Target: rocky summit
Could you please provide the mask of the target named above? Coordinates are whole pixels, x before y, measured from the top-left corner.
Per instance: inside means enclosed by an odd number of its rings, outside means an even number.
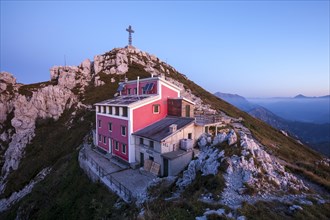
[[[93,61],[87,59],[77,66],[55,66],[50,69],[50,81],[26,85],[20,84],[11,73],[4,72],[0,74],[0,163],[2,167],[0,182],[0,219],[40,219],[44,218],[57,219],[112,219],[206,219],[210,218],[239,219],[300,219],[306,216],[310,219],[328,219],[330,211],[330,174],[329,159],[308,148],[294,139],[241,111],[211,94],[172,67],[155,56],[128,45],[124,48],[116,48],[101,55],[95,56]],[[181,94],[196,104],[195,111],[219,120],[223,123],[218,127],[211,127],[199,138],[194,150],[194,158],[182,173],[174,177],[155,177],[154,182],[147,186],[143,200],[127,203],[100,184],[91,182],[80,168],[78,162],[78,152],[82,146],[92,142],[92,130],[95,126],[95,114],[93,104],[114,97],[119,83],[127,78],[132,80],[139,77],[161,76],[181,89]]]

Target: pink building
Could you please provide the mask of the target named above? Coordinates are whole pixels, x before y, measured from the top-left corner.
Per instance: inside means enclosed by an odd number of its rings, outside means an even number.
[[[190,101],[180,97],[180,88],[169,82],[162,77],[150,77],[152,78],[139,79],[120,83],[117,92],[117,96],[112,99],[103,101],[95,104],[96,108],[96,143],[97,147],[126,163],[134,167],[141,166],[145,166],[144,160],[148,160],[158,165],[159,169],[161,175],[175,175],[179,169],[175,168],[173,174],[171,171],[171,161],[176,160],[184,155],[186,162],[180,164],[186,165],[192,159],[192,152],[190,151],[179,149],[180,140],[192,140],[196,137],[193,110],[194,103]],[[158,131],[156,134],[152,132]]]

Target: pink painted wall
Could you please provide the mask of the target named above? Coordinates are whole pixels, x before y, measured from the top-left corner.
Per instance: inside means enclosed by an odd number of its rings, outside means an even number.
[[[179,93],[163,85],[161,87],[162,91],[162,95],[161,100],[156,101],[149,104],[133,110],[133,121],[134,119],[133,126],[133,132],[134,132],[143,128],[153,123],[162,119],[167,116],[167,99],[170,97],[178,97]],[[153,114],[153,105],[155,104],[159,104],[160,106],[160,113],[158,114]]]
[[[157,94],[157,79],[151,79],[149,80],[140,82],[139,85],[139,94],[143,94],[143,90],[142,90],[145,85],[149,83],[154,83],[153,89],[148,92],[148,94]],[[127,92],[127,91],[130,87],[131,91],[131,94],[129,95],[133,95],[134,93],[134,87],[135,89],[137,84],[136,82],[134,83],[127,83],[125,84],[125,88],[122,92],[122,95],[128,95]]]
[[[108,151],[109,149],[109,138],[119,142],[119,151],[115,150],[115,143],[113,143],[113,146],[112,153],[118,156],[127,161],[128,161],[128,122],[129,121],[116,118],[114,118],[110,116],[97,115],[97,124],[99,119],[100,121],[101,119],[101,125],[103,126],[97,128],[98,130],[98,135],[106,136],[106,144],[103,143],[103,138],[102,141],[98,141],[98,146]],[[126,128],[126,136],[122,136],[121,131],[121,126],[125,126]],[[122,144],[126,144],[126,154],[122,154]],[[108,125],[111,121],[112,125],[112,132],[109,131],[108,126]]]

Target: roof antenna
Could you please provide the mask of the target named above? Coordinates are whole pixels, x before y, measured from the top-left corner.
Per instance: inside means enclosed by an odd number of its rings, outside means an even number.
[[[66,55],[64,55],[64,70],[67,71],[66,57]]]

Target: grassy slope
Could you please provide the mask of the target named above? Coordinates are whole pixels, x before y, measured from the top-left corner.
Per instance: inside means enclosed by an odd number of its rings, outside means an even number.
[[[242,117],[244,120],[244,125],[250,129],[256,139],[265,146],[267,151],[273,154],[287,163],[287,167],[293,171],[304,175],[313,181],[323,186],[330,191],[330,168],[322,165],[316,165],[315,162],[322,159],[321,155],[307,147],[298,143],[293,139],[284,135],[267,124],[253,117],[211,94],[193,82],[187,79],[180,74],[176,73],[171,73],[171,77],[185,84],[185,87],[191,90],[193,94],[201,98],[206,103],[211,105],[215,110],[220,110],[233,117],[237,118]]]
[[[123,210],[116,210],[111,207],[118,198],[111,193],[106,193],[103,187],[90,183],[77,165],[77,155],[76,150],[85,134],[94,126],[95,118],[94,112],[82,111],[75,116],[72,128],[67,131],[66,124],[70,119],[71,111],[66,111],[58,121],[40,121],[37,127],[36,136],[33,141],[27,148],[27,152],[18,170],[9,177],[8,187],[6,191],[6,196],[20,189],[43,168],[55,164],[52,173],[34,189],[32,193],[9,211],[1,215],[5,219],[14,219],[19,205],[29,210],[29,214],[32,218],[67,219],[75,218],[90,219],[107,215],[115,218]],[[322,167],[316,167],[314,162],[320,159],[319,155],[311,150],[298,144],[293,140],[284,136],[276,130],[214,96],[180,74],[171,71],[171,77],[185,84],[185,87],[191,89],[193,93],[201,98],[215,109],[223,111],[234,117],[243,117],[245,125],[250,128],[256,138],[276,155],[289,163],[292,170],[305,174],[312,180],[329,187],[329,169]],[[163,219],[183,216],[192,217],[201,214],[206,205],[195,200],[204,190],[220,190],[224,186],[216,187],[217,183],[224,184],[220,176],[215,179],[209,178],[200,178],[196,184],[184,194],[184,198],[177,203],[163,201],[162,196],[154,202],[146,205],[151,218],[155,213]],[[100,73],[101,78],[107,84],[96,88],[92,85],[87,89],[84,102],[90,104],[112,98],[117,88],[118,81],[123,80],[125,76],[109,75]],[[137,75],[143,78],[151,76],[146,73],[141,66],[133,64],[126,75],[127,79],[135,79]],[[137,213],[128,213],[128,217],[132,217]],[[117,82],[111,83],[112,76]],[[109,205],[106,207],[100,207],[105,203]],[[84,121],[78,120],[84,115]],[[53,213],[48,218],[46,213]],[[135,210],[133,206],[129,210]],[[205,188],[200,186],[206,184]]]

